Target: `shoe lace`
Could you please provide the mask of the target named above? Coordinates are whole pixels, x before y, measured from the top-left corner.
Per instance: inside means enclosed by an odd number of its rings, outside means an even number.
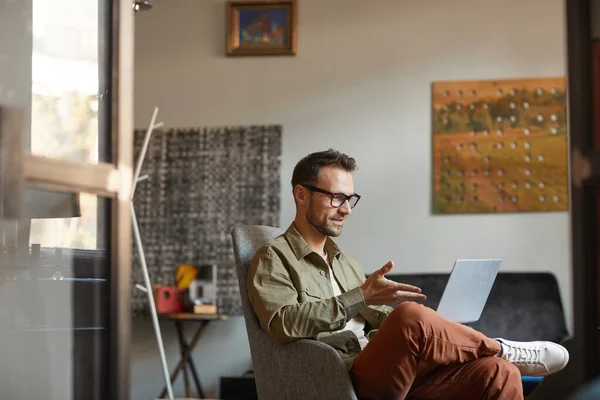
[[[525,346],[514,344],[505,344],[506,348],[506,359],[510,362],[516,364],[536,364],[540,363],[541,359],[541,346],[535,346],[529,345]]]

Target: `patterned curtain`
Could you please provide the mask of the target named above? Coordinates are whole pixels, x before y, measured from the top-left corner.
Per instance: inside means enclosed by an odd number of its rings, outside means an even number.
[[[153,132],[141,173],[149,178],[138,183],[134,203],[150,277],[153,284],[174,285],[176,269],[179,264],[204,265],[217,264],[218,299],[220,311],[232,315],[242,314],[230,235],[231,229],[237,224],[279,225],[280,198],[281,126],[249,126],[241,127],[179,129]],[[146,294],[133,287],[132,298],[132,310],[135,314],[149,311]],[[144,284],[137,247],[133,242],[133,283]],[[143,144],[145,131],[140,130],[135,133],[135,156],[136,162]]]

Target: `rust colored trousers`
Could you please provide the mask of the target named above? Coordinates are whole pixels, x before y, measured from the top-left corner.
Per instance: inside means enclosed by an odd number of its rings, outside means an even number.
[[[494,356],[502,350],[498,342],[469,327],[443,319],[434,310],[413,302],[405,302],[397,306],[384,322],[368,344],[355,359],[353,368],[350,373],[357,396],[362,400],[440,399],[483,400],[493,399],[504,400],[521,400],[523,395],[520,371],[513,364]]]

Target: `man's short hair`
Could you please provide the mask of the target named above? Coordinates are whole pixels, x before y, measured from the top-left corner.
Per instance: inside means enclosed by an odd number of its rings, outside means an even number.
[[[333,149],[328,149],[330,150],[312,153],[301,159],[296,165],[293,171],[291,183],[293,188],[299,184],[315,184],[318,180],[320,168],[328,166],[336,166],[348,172],[354,172],[357,168],[355,159],[345,154]]]

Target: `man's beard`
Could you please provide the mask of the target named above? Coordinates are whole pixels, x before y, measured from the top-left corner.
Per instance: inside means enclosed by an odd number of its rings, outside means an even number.
[[[319,232],[324,235],[332,237],[336,237],[340,236],[342,230],[340,226],[339,232],[332,227],[327,224],[327,220],[324,222],[320,222],[315,218],[313,218],[309,210],[307,214],[307,219],[310,224]]]

